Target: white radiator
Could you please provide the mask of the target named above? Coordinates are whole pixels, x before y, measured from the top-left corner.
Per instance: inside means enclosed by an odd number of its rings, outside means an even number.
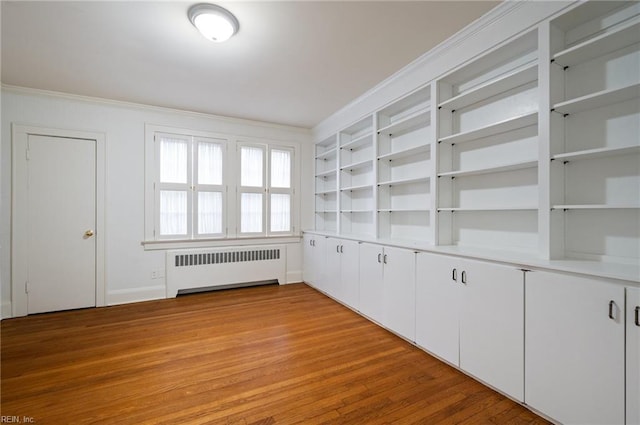
[[[281,284],[286,283],[286,246],[258,246],[248,247],[241,247],[214,249],[176,250],[167,252],[166,263],[166,275],[167,297],[176,297],[179,291],[186,292],[208,289],[219,289],[227,287],[240,286],[252,283],[272,281],[276,280]]]

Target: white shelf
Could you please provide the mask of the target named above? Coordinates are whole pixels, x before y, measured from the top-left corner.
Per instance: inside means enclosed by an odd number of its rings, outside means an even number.
[[[367,143],[372,141],[373,132],[370,132],[366,134],[358,137],[352,140],[341,145],[341,149],[351,149],[367,144]]]
[[[553,205],[551,210],[599,210],[622,209],[640,209],[640,204],[621,204],[617,205],[607,204],[569,204],[565,205]]]
[[[380,182],[376,185],[380,186],[388,186],[397,185],[410,184],[415,183],[428,182],[430,178],[427,176],[428,177],[424,177],[405,179],[398,179],[381,182]]]
[[[316,159],[324,159],[328,158],[332,156],[335,156],[337,152],[337,148],[335,147],[316,155]]]
[[[353,210],[341,210],[341,213],[372,213],[373,211],[369,209],[357,209]]]
[[[372,189],[372,185],[371,184],[368,184],[364,185],[358,185],[347,187],[342,188],[340,189],[342,192],[347,191],[356,191],[363,190]]]
[[[537,62],[524,65],[510,72],[467,91],[440,103],[439,107],[442,108],[452,110],[460,109],[517,87],[531,82],[537,80],[538,71]]]
[[[577,160],[590,159],[614,156],[637,153],[640,153],[640,145],[633,146],[592,149],[586,150],[552,155],[551,160],[564,160],[562,161]]]
[[[373,159],[368,159],[370,160],[366,160],[357,162],[343,166],[340,169],[341,171],[358,169],[363,168],[365,168],[373,165]]]
[[[636,19],[616,29],[598,36],[555,54],[552,59],[553,62],[564,67],[582,63],[595,58],[639,42],[640,42],[640,19]]]
[[[337,169],[331,169],[333,170],[329,170],[321,172],[315,175],[315,177],[324,177],[329,176],[336,173],[337,171]]]
[[[506,132],[525,127],[536,124],[538,119],[537,111],[518,116],[476,129],[448,136],[440,139],[439,142],[452,144],[465,142],[482,138],[489,136]]]
[[[563,114],[570,114],[598,108],[604,106],[629,100],[640,97],[640,83],[636,83],[629,86],[601,91],[559,103],[553,106],[553,111]]]
[[[385,134],[393,135],[393,133],[400,133],[406,130],[428,125],[430,118],[430,108],[424,108],[406,117],[392,123],[379,129],[378,130],[378,134],[384,133]]]
[[[438,208],[437,210],[440,212],[458,212],[491,211],[537,211],[538,208],[535,206],[489,206],[487,207],[466,207],[460,208],[456,207],[446,208]]]
[[[429,152],[431,148],[430,144],[427,144],[415,147],[414,147],[391,153],[378,156],[378,160],[392,160],[411,156],[416,155],[423,153]]]
[[[430,212],[430,209],[426,208],[417,208],[405,209],[401,208],[397,209],[398,208],[393,208],[391,209],[380,209],[376,210],[379,212],[392,213],[397,213],[395,212],[402,213],[423,212]]]
[[[337,190],[335,189],[330,189],[332,190],[316,191],[315,194],[318,195],[324,195],[328,194],[337,193]]]
[[[319,210],[314,212],[317,214],[333,214],[337,213],[337,210]]]
[[[461,170],[441,173],[438,174],[438,177],[454,177],[475,175],[493,173],[503,172],[536,167],[539,163],[535,160],[529,161],[518,162],[496,166],[465,170]]]

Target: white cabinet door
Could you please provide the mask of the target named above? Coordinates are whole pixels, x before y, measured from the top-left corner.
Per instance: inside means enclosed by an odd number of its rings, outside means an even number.
[[[355,241],[342,240],[340,254],[340,276],[341,274],[340,290],[338,297],[342,302],[355,309],[359,309],[359,243]]]
[[[325,275],[325,280],[324,291],[331,296],[339,299],[341,278],[340,273],[340,261],[341,257],[340,252],[341,240],[334,238],[326,238],[325,243],[326,252]]]
[[[360,312],[378,323],[383,324],[384,318],[384,305],[383,262],[382,264],[383,248],[380,246],[362,242],[359,246],[360,267],[359,265],[360,277]]]
[[[313,236],[313,248],[314,268],[313,272],[315,280],[314,281],[314,285],[318,290],[326,291],[325,287],[326,285],[326,254],[325,247],[327,238],[323,236]]]
[[[523,400],[524,382],[524,293],[523,272],[515,268],[419,252],[417,256],[416,311],[416,343],[441,358],[457,366],[487,383],[519,400]]]
[[[459,321],[460,359],[460,367],[472,375],[513,397],[521,402],[524,398],[524,273],[521,269],[482,262],[465,260],[459,263],[458,274],[458,282],[461,287],[461,300]]]
[[[449,257],[424,253],[417,254],[416,277],[416,343],[437,356],[455,365],[459,365],[459,324],[458,320],[459,312],[459,286],[453,278],[452,271],[456,266],[456,260]]]
[[[304,234],[303,241],[303,280],[307,283],[311,285],[316,285],[316,277],[315,273],[316,269],[316,251],[314,248],[314,240],[315,236],[310,234]]]
[[[626,288],[627,299],[626,326],[626,425],[640,425],[640,288]]]
[[[385,307],[383,323],[386,327],[411,341],[415,341],[415,253],[409,250],[397,248],[384,247],[383,256],[384,294],[381,300]]]
[[[535,271],[526,274],[525,359],[525,385],[526,403],[557,421],[567,424],[624,424],[625,405],[624,382],[625,377],[624,362],[624,288],[594,279],[547,272]]]

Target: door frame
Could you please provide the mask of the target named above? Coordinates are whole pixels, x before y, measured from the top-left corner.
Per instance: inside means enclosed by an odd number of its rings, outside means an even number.
[[[26,144],[30,135],[34,135],[89,140],[96,141],[96,229],[95,241],[96,245],[95,273],[96,291],[96,307],[105,306],[106,293],[105,276],[105,221],[106,143],[105,133],[51,128],[12,123],[12,175],[11,206],[11,285],[12,317],[26,316],[28,312],[28,299],[25,286],[28,268],[27,247],[28,221],[26,217],[28,181],[26,150]]]

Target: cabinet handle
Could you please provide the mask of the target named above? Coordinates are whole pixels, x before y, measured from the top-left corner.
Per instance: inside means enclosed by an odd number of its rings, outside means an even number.
[[[336,252],[339,253],[340,251],[340,245],[337,245],[336,248]]]
[[[340,248],[340,253],[343,253],[343,245],[341,245]]]
[[[386,264],[387,264],[387,254],[384,254],[383,259],[383,263]]]
[[[462,271],[461,276],[461,281],[464,285],[465,284],[467,283],[466,278],[466,271]]]
[[[615,303],[612,299],[609,303],[609,314],[608,314],[610,319],[615,320],[615,318],[613,314],[613,308]]]
[[[378,253],[377,258],[377,262],[380,263],[381,263],[381,253]]]
[[[640,306],[636,306],[635,309],[635,325],[640,327]]]
[[[457,269],[455,268],[453,269],[452,270],[452,280],[456,282],[457,282]]]

